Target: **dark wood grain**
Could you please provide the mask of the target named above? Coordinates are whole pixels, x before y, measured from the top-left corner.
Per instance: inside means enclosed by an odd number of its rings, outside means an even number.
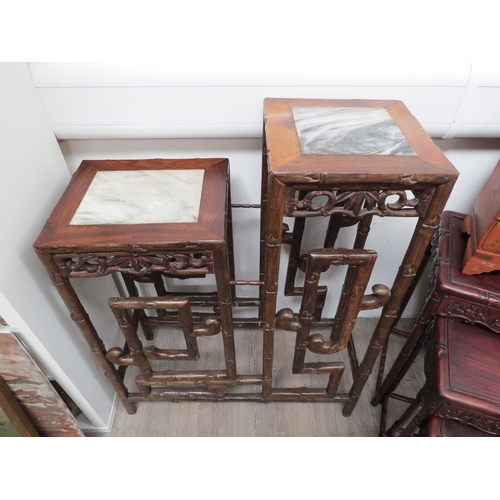
[[[66,190],[50,216],[43,230],[33,245],[36,249],[52,253],[105,251],[114,250],[147,249],[151,250],[184,247],[200,248],[200,244],[205,248],[214,248],[225,238],[226,188],[226,178],[228,167],[228,159],[203,159],[169,160],[155,159],[151,160],[100,160],[84,161],[73,176]],[[70,221],[81,202],[97,171],[144,170],[152,170],[201,169],[205,170],[198,223],[136,224],[70,225]]]
[[[461,232],[461,227],[466,215],[457,212],[445,211],[434,245],[430,271],[429,286],[426,303],[407,340],[373,399],[374,405],[387,395],[393,393],[417,354],[425,329],[435,314],[447,317],[460,318],[474,324],[480,324],[500,334],[500,271],[478,275],[467,275],[462,272],[462,260],[468,239]]]
[[[424,437],[491,437],[491,434],[483,432],[469,425],[465,425],[455,420],[448,419],[444,419],[437,417],[430,417],[425,426],[422,427],[419,436]]]
[[[69,311],[129,415],[136,412],[136,397],[123,382],[126,367],[134,365],[140,369],[141,377],[137,384],[142,400],[149,401],[152,396],[150,383],[156,373],[148,360],[196,360],[200,357],[195,337],[217,334],[221,330],[226,358],[226,377],[231,380],[236,379],[236,361],[231,307],[234,300],[234,259],[232,255],[232,227],[227,217],[230,211],[229,176],[229,163],[227,159],[185,159],[179,160],[154,159],[150,160],[100,160],[84,161],[74,175],[34,245],[36,251]],[[203,169],[204,175],[198,223],[70,225],[71,220],[98,171],[174,170]],[[97,278],[110,274],[121,274],[130,297],[115,300],[111,305],[124,336],[124,346],[106,347],[70,282],[74,278]],[[182,279],[216,274],[217,293],[195,294],[196,305],[216,309],[218,318],[206,317],[202,325],[194,325],[188,297],[173,299],[165,287],[162,276]],[[154,333],[144,309],[151,308],[159,310],[155,320],[159,322],[179,324],[183,327],[186,344],[185,350],[162,350],[153,345],[144,347],[138,335],[139,322],[147,341],[154,341]],[[159,306],[150,298],[140,298],[135,281],[153,283],[159,296]],[[166,312],[173,304],[176,310],[175,314]],[[119,307],[124,302],[131,314]]]
[[[280,249],[282,243],[291,243],[291,258],[285,293],[297,295],[302,290],[294,284],[304,222],[297,223],[292,234],[287,233],[283,236],[283,217],[306,218],[322,216],[331,218],[324,246],[333,248],[339,229],[358,223],[358,231],[354,247],[360,249],[364,247],[372,216],[418,218],[415,230],[390,292],[382,301],[378,297],[370,305],[383,307],[379,321],[367,350],[359,362],[352,342],[347,342],[354,379],[343,412],[346,417],[351,414],[390,332],[398,320],[412,292],[425,263],[427,249],[457,177],[458,172],[425,132],[401,101],[360,100],[296,99],[268,98],[264,102],[264,117],[261,240],[261,261],[265,259],[265,265],[261,265],[261,275],[266,277],[261,296],[263,300],[264,340],[263,364],[265,380],[262,397],[267,398],[272,393],[271,382],[273,346]],[[415,151],[416,156],[302,154],[292,111],[292,106],[345,107],[360,107],[383,108],[387,111]],[[390,207],[383,200],[396,194],[400,203]],[[326,197],[328,201],[315,204],[315,198]],[[321,314],[321,307],[316,309],[315,315]]]
[[[456,420],[463,424],[470,425],[492,435],[500,435],[500,368],[498,361],[500,354],[500,336],[485,327],[466,323],[459,319],[437,316],[430,336],[429,347],[426,353],[426,383],[410,406],[388,430],[387,434],[391,436],[409,436],[432,416]]]
[[[34,246],[63,299],[128,412],[133,414],[136,402],[164,400],[331,402],[344,403],[343,415],[349,416],[353,411],[387,337],[407,302],[424,263],[429,241],[436,228],[458,173],[427,135],[402,102],[394,101],[265,99],[262,168],[260,265],[258,280],[237,280],[235,276],[228,160],[224,159],[85,161],[75,174]],[[70,226],[70,222],[98,170],[181,169],[204,169],[205,173],[199,219],[197,223]],[[296,104],[312,106],[366,106],[386,109],[416,151],[416,156],[365,156],[301,155],[291,109]],[[294,363],[296,374],[329,375],[326,387],[275,387],[273,380],[275,337],[281,246],[284,241],[293,244],[285,294],[304,296],[300,319],[304,335],[298,341],[299,360]],[[73,278],[95,278],[114,273],[124,276],[130,297],[119,299],[113,304],[126,303],[130,311],[114,310],[126,340],[125,345],[106,349],[70,283]],[[376,253],[364,248],[372,219],[377,216],[417,218],[416,229],[391,288],[381,284],[374,285],[372,295],[363,295]],[[232,307],[251,303],[259,307],[258,318],[241,318],[263,326],[262,373],[248,375],[237,372],[233,328]],[[219,334],[220,327],[226,369],[211,370],[155,371],[149,360],[201,360],[195,337]],[[327,289],[316,285],[324,267],[336,264],[340,254],[349,268],[337,316],[330,319],[321,317]],[[382,308],[381,316],[365,354],[358,360],[351,334],[359,309]],[[164,286],[163,277],[184,279],[208,275],[215,274],[217,293],[194,293],[175,298]],[[158,349],[153,345],[145,346],[139,336],[139,323],[148,342],[155,342],[152,326],[182,324],[186,349]],[[309,249],[301,256],[306,219],[320,216],[331,217],[324,248],[313,252]],[[305,362],[305,351],[315,355],[332,354],[347,348],[353,381],[348,392],[337,393],[343,378],[344,364],[336,361]],[[333,249],[339,229],[357,224],[354,250]],[[133,365],[141,374],[135,379],[140,393],[133,393],[123,382],[123,369]],[[236,298],[235,286],[259,285],[259,298],[245,301]],[[139,297],[134,281],[154,283],[159,298]],[[332,334],[329,341],[308,333],[308,327],[330,325]],[[215,329],[209,313],[193,312],[187,305],[212,308],[219,326]],[[285,215],[296,220],[292,236],[282,230]],[[296,269],[305,270],[307,284],[295,287]],[[232,392],[241,385],[255,385],[258,392]],[[186,304],[173,312],[166,307],[174,299]],[[323,205],[314,202],[321,195],[329,200]],[[152,307],[157,316],[146,314],[144,310]],[[368,268],[359,262],[370,260]]]
[[[458,173],[443,153],[434,144],[428,135],[402,102],[397,101],[305,99],[280,99],[270,98],[265,100],[265,113],[266,137],[269,154],[270,171],[286,184],[293,183],[314,183],[325,184],[354,182],[359,181],[396,183],[401,182],[418,182],[435,184],[449,181],[457,177]],[[388,156],[368,156],[358,155],[354,156],[344,155],[302,155],[292,113],[292,106],[344,107],[366,107],[386,109],[418,155],[414,157]]]

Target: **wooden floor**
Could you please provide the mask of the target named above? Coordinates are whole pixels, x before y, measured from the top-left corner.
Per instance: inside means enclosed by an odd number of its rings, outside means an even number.
[[[160,436],[181,437],[333,437],[376,437],[379,433],[381,406],[374,407],[369,403],[375,392],[376,370],[371,375],[352,416],[348,418],[342,416],[342,404],[333,403],[302,403],[200,402],[156,402],[139,404],[136,415],[128,415],[119,403],[112,433],[88,433],[87,436],[104,437],[156,437]],[[308,386],[313,387],[326,387],[325,375],[292,375],[290,366],[293,353],[294,333],[277,330],[275,342],[275,356],[274,387]],[[260,349],[262,334],[260,330],[243,328],[235,331],[238,371],[242,374],[260,373]],[[223,367],[220,336],[199,338],[201,358],[198,362],[176,362],[168,365],[169,369],[189,369],[189,363],[198,363],[201,369],[214,369]],[[423,353],[421,353],[399,387],[398,392],[408,396],[414,396],[424,383],[423,364]],[[366,348],[377,320],[369,318],[360,318],[353,333],[359,359]],[[315,358],[311,356],[310,361],[321,359],[322,361],[341,360],[345,362],[346,370],[338,392],[347,392],[351,381],[346,352],[337,353],[338,358],[324,356]],[[392,361],[403,345],[405,338],[392,334],[389,346],[387,366],[391,365]],[[408,406],[392,399],[389,404],[388,425]],[[159,330],[155,336],[168,338],[168,347],[174,347],[180,335],[165,334]],[[126,380],[129,387],[134,391],[133,380],[137,372],[129,371]],[[400,327],[407,331],[414,321],[401,320]],[[247,386],[243,392],[250,392]],[[250,389],[259,392],[258,387]]]

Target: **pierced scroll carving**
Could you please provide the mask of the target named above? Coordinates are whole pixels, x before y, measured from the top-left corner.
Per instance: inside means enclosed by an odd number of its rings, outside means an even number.
[[[439,308],[439,314],[443,316],[452,317],[459,317],[473,324],[479,323],[484,325],[495,331],[500,333],[500,311],[496,311],[489,307],[480,306],[473,303],[469,303],[463,300],[453,300],[451,299],[442,301],[443,306]]]
[[[117,346],[108,350],[106,356],[114,364],[121,366],[135,365],[141,370],[140,380],[145,382],[138,387],[146,397],[151,389],[148,383],[155,376],[149,360],[198,360],[200,355],[196,338],[216,335],[221,332],[221,322],[218,318],[212,317],[205,318],[203,324],[195,327],[189,301],[186,297],[130,297],[124,298],[118,297],[109,300],[109,305],[127,342],[127,352]],[[178,313],[178,319],[183,331],[187,349],[161,349],[154,345],[144,346],[139,338],[137,328],[139,323],[133,319],[138,311],[144,311],[144,309],[154,309],[159,310],[176,309]],[[226,365],[231,357],[225,349]]]
[[[212,317],[204,319],[204,326],[195,327],[188,335],[189,339],[189,344],[194,345],[194,355],[191,355],[188,349],[162,349],[155,346],[151,346],[141,347],[143,355],[150,360],[199,360],[199,352],[196,344],[192,344],[195,338],[201,336],[212,336],[220,333],[221,323],[217,318]],[[137,364],[135,360],[134,353],[125,354],[121,348],[117,347],[113,347],[107,351],[107,358],[114,364],[121,366],[128,366]],[[118,319],[120,328],[130,326],[126,319],[126,315],[121,315]],[[133,335],[137,336],[136,331]]]
[[[457,420],[463,424],[469,425],[489,433],[496,435],[500,435],[500,422],[482,415],[466,410],[445,406],[440,409],[437,416],[447,419],[453,419]]]
[[[98,277],[117,272],[141,277],[153,272],[159,272],[165,275],[204,275],[213,272],[213,258],[210,252],[197,253],[167,252],[163,254],[149,254],[131,255],[127,253],[118,253],[114,255],[105,254],[67,255],[60,255],[54,259],[63,276],[68,277]]]
[[[332,354],[340,351],[348,346],[359,311],[364,308],[378,307],[387,301],[390,296],[390,291],[382,285],[375,285],[372,289],[374,293],[370,296],[363,296],[377,256],[376,252],[370,250],[354,249],[325,249],[310,250],[307,257],[306,274],[304,291],[299,315],[295,315],[291,309],[281,309],[277,315],[277,325],[284,329],[296,332],[295,348],[292,372],[296,374],[313,373],[329,373],[329,378],[325,393],[330,397],[334,397],[336,393],[345,367],[343,363],[304,363],[307,350],[321,354]],[[318,286],[321,273],[326,271],[332,265],[345,265],[349,266],[331,333],[330,340],[325,340],[321,334],[310,334],[316,306]]]
[[[382,189],[377,191],[368,191],[364,190],[356,191],[319,190],[306,192],[303,197],[299,191],[298,197],[290,201],[287,215],[293,217],[329,216],[333,214],[339,214],[347,217],[360,219],[369,216],[420,217],[424,215],[431,197],[431,189],[426,189],[418,191],[400,189]],[[317,201],[322,197],[326,197],[326,200]]]

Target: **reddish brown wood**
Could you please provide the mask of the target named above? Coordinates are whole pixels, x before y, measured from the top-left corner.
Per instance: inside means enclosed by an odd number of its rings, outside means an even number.
[[[169,160],[155,159],[151,160],[124,160],[84,161],[75,174],[34,245],[36,250],[69,310],[118,395],[129,414],[136,411],[134,400],[123,381],[123,370],[115,367],[139,366],[143,384],[138,384],[143,399],[147,400],[152,391],[148,384],[154,374],[148,359],[195,359],[199,356],[195,336],[216,334],[221,328],[226,358],[226,377],[232,381],[237,377],[231,305],[235,298],[231,283],[234,279],[231,226],[228,222],[229,204],[229,164],[227,159],[203,159]],[[204,177],[199,217],[197,223],[69,225],[73,216],[97,172],[105,170],[149,170],[204,169]],[[144,347],[137,334],[137,324],[141,323],[147,340],[153,340],[149,317],[143,311],[153,303],[151,298],[140,298],[134,280],[153,282],[160,297],[157,320],[166,321],[171,318],[165,310],[175,302],[165,288],[161,276],[188,278],[210,274],[216,274],[217,294],[197,294],[198,305],[217,307],[220,320],[216,326],[209,317],[199,328],[192,328],[193,319],[186,299],[176,306],[176,323],[183,325],[187,345],[186,352],[166,352],[153,346]],[[105,276],[112,273],[122,273],[130,296],[126,304],[133,312],[131,318],[120,305],[120,301],[112,301],[113,309],[126,339],[125,347],[105,348],[87,313],[73,289],[69,279]]]
[[[430,417],[425,425],[421,429],[418,436],[425,437],[491,437],[491,434],[483,432],[469,425],[462,424],[456,420],[439,418],[440,417]]]
[[[260,264],[258,281],[235,280],[227,160],[151,160],[84,162],[77,172],[35,244],[36,249],[98,360],[130,414],[135,410],[134,403],[141,401],[220,400],[323,402],[342,402],[346,416],[352,412],[385,339],[407,301],[430,239],[458,174],[401,102],[392,101],[339,101],[266,99],[263,143]],[[273,388],[274,333],[284,215],[296,218],[292,240],[293,267],[287,280],[286,294],[302,294],[302,287],[294,287],[295,272],[306,261],[299,256],[305,218],[328,216],[334,219],[325,238],[325,247],[333,247],[339,228],[358,224],[354,255],[366,254],[363,249],[373,216],[418,217],[417,229],[391,290],[383,285],[375,285],[372,295],[350,294],[352,287],[366,286],[363,269],[350,271],[340,305],[341,312],[335,319],[320,319],[326,287],[304,295],[304,322],[333,326],[331,339],[312,342],[306,349],[327,354],[347,345],[354,381],[349,394],[336,394],[344,369],[343,363],[301,363],[302,373],[330,373],[327,389]],[[205,168],[205,174],[199,222],[190,224],[148,224],[69,227],[69,222],[98,168],[106,169]],[[139,298],[134,281],[154,282],[159,298],[157,304],[164,304],[176,297],[165,289],[161,276],[180,278],[202,277],[213,272],[216,278],[218,294],[185,294],[190,305],[215,308],[220,321],[226,364],[226,371],[196,371],[153,373],[149,367],[149,359],[189,359],[197,349],[190,333],[186,334],[187,351],[166,352],[153,347],[143,347],[137,335],[137,327],[140,322],[147,338],[152,339],[151,325],[160,324],[187,324],[182,312],[158,308],[157,316],[145,315],[143,309],[151,304],[152,298]],[[380,156],[375,158],[355,156],[301,155],[290,113],[291,103],[314,105],[385,107],[418,153],[415,157]],[[71,286],[70,278],[96,277],[122,272],[130,295],[131,317],[117,313],[128,344],[106,350]],[[264,326],[262,375],[242,375],[237,373],[232,314],[233,305],[259,305],[259,318],[242,318],[238,323]],[[358,309],[383,307],[381,319],[363,359],[359,363],[350,334]],[[135,364],[143,372],[136,380],[141,394],[129,394],[123,382],[123,368]],[[236,298],[235,286],[259,285],[259,300]],[[262,394],[230,394],[229,389],[241,385],[258,385]],[[206,323],[192,330],[204,335],[214,334],[213,326]],[[191,313],[188,323],[209,320],[207,313]],[[317,205],[315,199],[320,195],[327,197],[327,203]]]
[[[487,273],[500,269],[500,198],[499,194],[500,186],[500,160],[480,193],[471,212],[464,221],[462,230],[470,236],[464,255],[462,273],[467,274],[476,274]]]
[[[140,322],[146,339],[149,340],[153,340],[154,336],[153,332],[150,326],[147,322],[147,318],[143,310],[138,309],[137,313],[137,317]],[[122,277],[130,297],[139,297],[139,293],[132,276],[131,276],[126,273],[122,273]],[[150,273],[151,279],[153,275],[157,275],[160,273],[154,272]],[[160,287],[160,291],[161,293],[165,290]]]
[[[204,325],[195,327],[188,299],[183,297],[176,298],[158,297],[116,298],[110,299],[109,304],[116,317],[130,349],[130,355],[124,355],[121,349],[113,348],[108,351],[108,357],[113,363],[126,366],[135,365],[140,369],[141,375],[136,378],[136,382],[143,396],[148,398],[151,394],[151,387],[160,388],[178,386],[185,387],[189,386],[209,388],[217,382],[225,384],[236,379],[236,373],[234,343],[232,336],[227,334],[227,330],[222,332],[225,351],[226,371],[213,371],[193,370],[188,372],[172,371],[153,371],[149,360],[198,360],[200,357],[196,338],[200,336],[210,336],[218,334],[221,330],[221,322],[215,318],[207,318]],[[137,327],[132,325],[126,310],[153,309],[177,309],[179,313],[179,322],[183,329],[186,343],[186,350],[160,349],[153,345],[144,348],[138,336]],[[230,290],[226,287],[226,293]]]
[[[416,428],[424,424],[430,416],[456,420],[463,424],[467,424],[493,435],[500,435],[500,366],[498,362],[500,354],[500,336],[485,327],[468,324],[459,319],[437,316],[426,355],[426,383],[412,404],[390,428],[386,434],[393,436],[400,434],[404,436],[412,435]]]
[[[200,159],[172,160],[154,159],[152,160],[94,160],[84,161],[73,176],[67,189],[54,209],[40,235],[34,243],[34,247],[48,253],[68,253],[105,252],[122,250],[126,252],[132,250],[140,254],[144,250],[188,248],[194,250],[199,248],[208,249],[214,248],[225,239],[226,189],[226,178],[228,167],[228,159]],[[95,175],[99,170],[147,170],[149,169],[204,169],[205,173],[203,185],[199,219],[197,223],[141,224],[112,224],[77,226],[69,224],[73,216]]]
[[[434,314],[449,317],[461,318],[473,324],[480,324],[500,334],[500,272],[474,276],[463,274],[461,270],[463,256],[467,240],[460,231],[465,215],[445,210],[440,228],[437,232],[431,259],[428,297],[425,305],[407,340],[373,399],[373,404],[378,404],[382,398],[393,393],[418,353],[418,346],[426,327]]]
[[[281,99],[269,98],[264,100],[267,147],[269,154],[269,170],[285,184],[325,184],[366,182],[369,186],[375,182],[383,185],[388,183],[413,186],[421,182],[428,185],[445,183],[458,176],[458,172],[435,144],[402,102],[398,101],[305,99]],[[386,109],[408,140],[417,154],[415,157],[399,156],[374,156],[302,155],[299,144],[292,112],[291,106],[373,107]]]
[[[267,398],[271,395],[272,350],[275,321],[275,312],[283,216],[300,218],[326,216],[333,218],[325,239],[325,246],[333,246],[339,229],[350,224],[346,219],[360,224],[355,246],[361,249],[364,245],[372,216],[415,217],[419,218],[415,231],[392,288],[389,301],[381,300],[380,305],[385,304],[378,324],[362,361],[358,363],[353,341],[347,343],[352,369],[355,375],[343,413],[347,416],[351,414],[388,334],[397,321],[413,289],[415,279],[422,267],[431,237],[440,221],[440,217],[458,174],[456,170],[436,146],[404,105],[396,101],[294,99],[265,99],[264,112],[262,219],[262,239],[265,243],[260,256],[266,263],[260,267],[265,276],[265,284],[261,296],[264,301],[264,352],[263,363],[266,380],[262,397]],[[292,112],[294,105],[327,107],[351,107],[355,106],[384,108],[395,121],[417,154],[413,156],[313,155],[302,154]],[[398,196],[398,203],[391,205],[384,203],[388,196]],[[326,196],[326,203],[315,204],[315,197]],[[289,277],[287,290],[293,286]],[[298,251],[292,248],[294,260]],[[296,272],[292,268],[290,277]]]
[[[266,235],[265,240],[264,286],[264,318],[263,365],[263,387],[262,394],[263,398],[270,397],[272,390],[272,380],[274,345],[274,334],[276,326],[276,309],[278,288],[279,270],[281,251],[282,225],[284,213],[283,201],[285,197],[285,185],[272,176],[268,177],[268,194],[267,211],[265,221],[266,225],[264,231]]]

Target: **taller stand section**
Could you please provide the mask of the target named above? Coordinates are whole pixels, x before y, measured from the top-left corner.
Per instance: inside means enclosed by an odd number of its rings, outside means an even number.
[[[397,322],[425,265],[428,247],[458,174],[456,170],[430,138],[401,101],[280,99],[265,99],[264,109],[263,170],[261,229],[261,312],[264,323],[263,375],[263,399],[272,399],[281,391],[273,388],[272,374],[273,366],[274,334],[277,325],[297,332],[294,373],[304,373],[308,366],[303,361],[305,351],[329,353],[348,347],[353,371],[353,383],[347,396],[342,399],[344,416],[351,414],[389,333]],[[325,290],[311,284],[318,281],[322,266],[343,263],[360,265],[371,220],[375,217],[412,217],[418,219],[414,232],[389,293],[388,287],[375,284],[373,296],[360,296],[354,273],[348,274],[329,342],[318,335],[308,336],[311,322],[320,320]],[[381,315],[366,352],[358,365],[350,335],[355,320],[354,310],[382,307]],[[290,310],[276,312],[281,244],[291,244],[285,295],[303,295],[301,311],[297,316]],[[320,216],[330,218],[323,249],[311,250],[304,258],[300,258],[302,238],[306,218]],[[354,256],[334,250],[337,235],[341,227],[358,225]],[[294,286],[296,269],[301,267],[307,274],[304,288]],[[293,232],[289,233],[283,225],[283,217],[295,218]],[[320,373],[321,366],[309,367]]]

